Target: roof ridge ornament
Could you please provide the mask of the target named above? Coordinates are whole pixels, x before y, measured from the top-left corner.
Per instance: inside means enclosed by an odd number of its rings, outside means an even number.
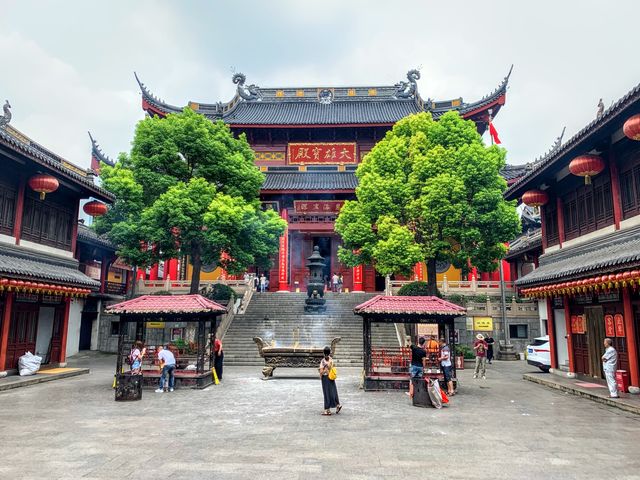
[[[402,81],[399,82],[394,85],[396,89],[394,96],[396,98],[414,98],[417,94],[418,90],[417,85],[417,80],[419,80],[421,76],[420,72],[416,69],[412,69],[407,72],[407,76],[408,82]]]
[[[239,72],[234,74],[232,78],[232,82],[237,85],[237,94],[245,100],[250,101],[258,101],[262,100],[262,94],[259,87],[254,84],[245,85],[246,80],[246,76],[242,73]]]
[[[566,130],[566,125],[560,134],[556,139],[549,150],[541,156],[536,158],[533,162],[527,164],[528,170],[533,170],[535,167],[557,151],[559,150],[562,145],[562,141]]]
[[[321,89],[318,93],[318,100],[320,104],[324,104],[325,105],[331,104],[333,101],[334,94],[332,90],[333,89],[323,88],[325,89]]]
[[[3,106],[3,111],[4,115],[0,115],[0,128],[2,128],[10,123],[12,116],[11,112],[10,110],[11,106],[8,100],[5,100],[5,104]]]
[[[107,155],[102,151],[99,145],[92,136],[90,132],[88,131],[89,136],[92,144],[92,153],[96,158],[98,160],[112,167],[116,166],[115,165],[115,161],[113,160]]]

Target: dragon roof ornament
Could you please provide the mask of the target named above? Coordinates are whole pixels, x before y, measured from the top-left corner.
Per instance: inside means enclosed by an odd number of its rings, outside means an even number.
[[[399,82],[394,85],[396,89],[394,96],[396,98],[412,98],[416,97],[418,92],[417,83],[421,76],[419,70],[415,69],[407,71],[407,78],[408,82],[402,81]]]
[[[247,101],[260,101],[262,98],[262,94],[259,87],[253,84],[245,85],[246,80],[246,76],[242,73],[238,73],[240,72],[234,74],[232,78],[232,82],[237,85],[237,94],[243,99]]]
[[[11,106],[8,100],[5,100],[5,104],[3,106],[3,111],[4,115],[0,115],[0,128],[1,128],[9,124],[11,120],[12,116],[11,112],[10,110]]]

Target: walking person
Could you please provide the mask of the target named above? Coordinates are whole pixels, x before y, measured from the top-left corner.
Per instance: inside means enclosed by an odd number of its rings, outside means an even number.
[[[475,366],[473,378],[476,379],[480,373],[482,379],[486,379],[486,358],[488,346],[482,334],[477,334],[473,349],[474,349],[476,357],[475,362]]]
[[[142,341],[138,340],[133,344],[130,354],[129,358],[129,362],[131,367],[131,375],[142,375],[142,361],[146,350]]]
[[[324,356],[320,363],[319,371],[321,380],[324,400],[324,412],[321,414],[327,416],[332,414],[330,408],[336,408],[335,413],[338,414],[342,408],[339,399],[335,379],[335,371],[334,362],[331,356],[331,349],[329,346],[325,346],[323,350]]]
[[[342,293],[343,289],[343,276],[341,273],[338,277],[338,293]]]
[[[339,292],[338,291],[339,278],[337,274],[338,273],[334,273],[332,277],[332,291],[335,293]]]
[[[439,343],[440,347],[440,354],[439,359],[447,386],[447,392],[450,396],[455,394],[453,386],[453,378],[452,380],[453,369],[451,359],[451,352],[449,347],[446,343],[444,338],[441,338]]]
[[[263,293],[265,292],[266,284],[266,278],[263,273],[262,275],[261,273],[259,280],[260,292]]]
[[[157,354],[160,364],[162,370],[158,389],[155,390],[156,393],[162,393],[167,391],[167,387],[165,383],[168,375],[168,391],[173,393],[175,380],[174,373],[176,367],[176,363],[174,355],[169,349],[164,347],[162,345],[158,347],[158,352]]]
[[[612,338],[605,338],[604,341],[605,352],[601,358],[603,363],[603,368],[610,394],[609,398],[619,398],[618,387],[615,377],[615,373],[618,359],[618,354],[616,350],[613,346]]]
[[[223,371],[224,351],[223,353],[222,343],[220,339],[215,339],[214,344],[214,366],[215,370],[218,380],[222,380]]]
[[[488,347],[487,350],[487,361],[490,365],[491,364],[494,357],[494,345],[495,341],[490,334],[485,338]]]
[[[253,281],[254,283],[254,287],[255,291],[258,291],[259,289],[260,284],[260,280],[258,276],[255,276]]]

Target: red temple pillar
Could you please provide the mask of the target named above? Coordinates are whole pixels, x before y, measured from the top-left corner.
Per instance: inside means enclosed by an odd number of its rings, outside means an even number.
[[[569,364],[569,372],[574,375],[575,372],[575,361],[573,345],[572,337],[571,324],[571,317],[569,305],[569,296],[565,295],[563,299],[564,311],[565,317],[566,333],[566,339],[568,352]]]
[[[283,234],[279,240],[279,267],[278,276],[279,284],[278,291],[289,291],[288,275],[289,265],[289,254],[288,250],[289,246],[288,232],[288,210],[284,207],[281,212],[281,217],[287,224],[287,225]]]
[[[557,354],[555,332],[555,327],[553,307],[553,299],[549,297],[546,301],[547,303],[547,327],[549,338],[550,352],[550,356],[551,368],[557,369]]]
[[[612,195],[613,205],[613,212],[615,229],[618,230],[620,227],[620,223],[623,218],[622,209],[619,175],[618,169],[613,152],[613,148],[609,148],[609,156],[610,178]]]
[[[0,325],[0,371],[7,370],[6,365],[6,357],[8,345],[9,328],[11,320],[11,316],[13,305],[13,303],[15,292],[7,292],[5,296],[4,309],[2,316],[2,322]]]
[[[136,282],[138,280],[143,280],[144,282],[146,275],[146,269],[142,267],[138,267],[136,278]]]
[[[363,265],[359,264],[353,268],[353,292],[363,292]]]
[[[638,351],[636,337],[637,333],[635,330],[634,315],[631,300],[631,294],[628,287],[622,287],[623,306],[624,318],[629,365],[630,381],[631,385],[638,387],[640,387],[640,383],[638,363]]]
[[[424,276],[423,271],[422,262],[419,262],[414,265],[413,271],[414,273],[414,277],[416,281],[422,281],[424,280]]]
[[[61,366],[66,366],[66,349],[68,334],[69,317],[70,311],[71,297],[64,298],[64,305],[63,322],[61,326],[61,343],[60,356],[58,361]]]
[[[152,265],[150,269],[149,280],[158,280],[159,268],[159,264],[157,263],[153,265]]]
[[[172,280],[177,280],[178,278],[178,260],[177,258],[173,258],[168,260],[165,264],[165,270],[166,276]]]
[[[106,293],[106,284],[108,280],[108,275],[109,263],[107,259],[106,255],[102,255],[101,261],[100,276],[100,286],[99,293]]]

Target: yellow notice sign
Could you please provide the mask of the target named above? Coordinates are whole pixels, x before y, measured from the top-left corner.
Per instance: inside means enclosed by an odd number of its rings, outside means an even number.
[[[146,326],[148,327],[146,328],[164,328],[165,326],[165,322],[147,322]]]
[[[492,317],[473,317],[473,323],[475,331],[493,331],[493,321]]]

